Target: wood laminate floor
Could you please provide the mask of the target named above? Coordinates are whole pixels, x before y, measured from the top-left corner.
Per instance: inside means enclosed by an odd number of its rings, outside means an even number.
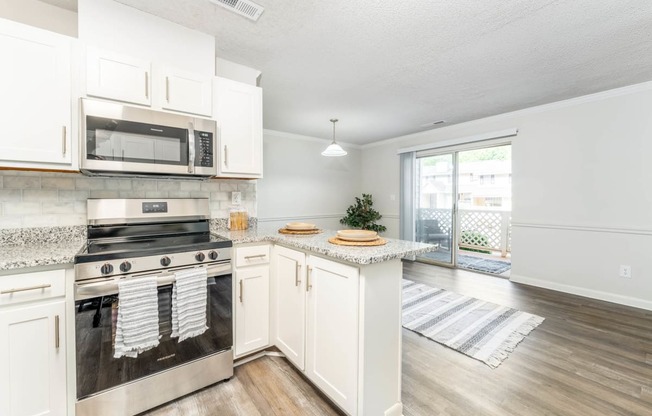
[[[484,364],[438,344],[408,330],[403,330],[403,403],[405,416],[456,415],[536,416],[541,415],[591,416],[598,415],[652,415],[652,312],[513,283],[507,280],[465,271],[407,262],[404,266],[404,278],[544,316],[546,320],[522,342],[503,364],[493,370]],[[282,358],[266,357],[237,367],[233,378],[151,411],[147,415],[336,415],[337,411]]]

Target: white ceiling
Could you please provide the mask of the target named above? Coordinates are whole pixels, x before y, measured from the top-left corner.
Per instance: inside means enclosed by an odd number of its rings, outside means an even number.
[[[407,1],[385,0],[257,0],[266,10],[256,23],[203,0],[117,0],[133,7],[216,36],[218,56],[262,71],[261,85],[264,90],[264,128],[323,138],[331,137],[331,117],[339,118],[337,138],[344,142],[363,144],[424,130],[423,124],[443,119],[447,125],[640,82],[652,80],[652,0],[417,0]],[[69,5],[76,3],[70,0],[48,0]]]

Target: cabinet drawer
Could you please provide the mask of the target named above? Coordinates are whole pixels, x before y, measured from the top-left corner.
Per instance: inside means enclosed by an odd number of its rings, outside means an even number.
[[[0,276],[0,306],[9,305],[30,301],[64,296],[65,292],[65,269],[12,275]]]
[[[235,252],[235,268],[244,267],[269,263],[270,253],[270,249],[269,245],[261,245],[259,246],[236,247]]]

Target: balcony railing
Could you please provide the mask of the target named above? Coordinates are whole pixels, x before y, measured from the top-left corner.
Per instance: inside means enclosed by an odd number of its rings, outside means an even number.
[[[511,251],[511,211],[465,210],[459,210],[460,217],[459,224],[460,228],[458,246],[467,248],[500,252],[502,257],[506,257]],[[418,220],[436,220],[442,233],[451,235],[451,210],[432,208],[420,208],[417,215]],[[416,227],[419,229],[419,222]]]

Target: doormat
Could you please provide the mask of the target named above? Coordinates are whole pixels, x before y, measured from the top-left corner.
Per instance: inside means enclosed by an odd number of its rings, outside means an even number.
[[[492,274],[501,274],[511,269],[511,263],[509,262],[478,257],[461,254],[458,254],[457,260],[459,269],[460,268]],[[442,262],[451,262],[451,253],[448,251],[436,251],[422,254],[419,256]]]
[[[503,306],[403,279],[402,323],[404,327],[461,353],[483,362],[492,368],[498,367],[527,335],[545,320],[542,317]]]

